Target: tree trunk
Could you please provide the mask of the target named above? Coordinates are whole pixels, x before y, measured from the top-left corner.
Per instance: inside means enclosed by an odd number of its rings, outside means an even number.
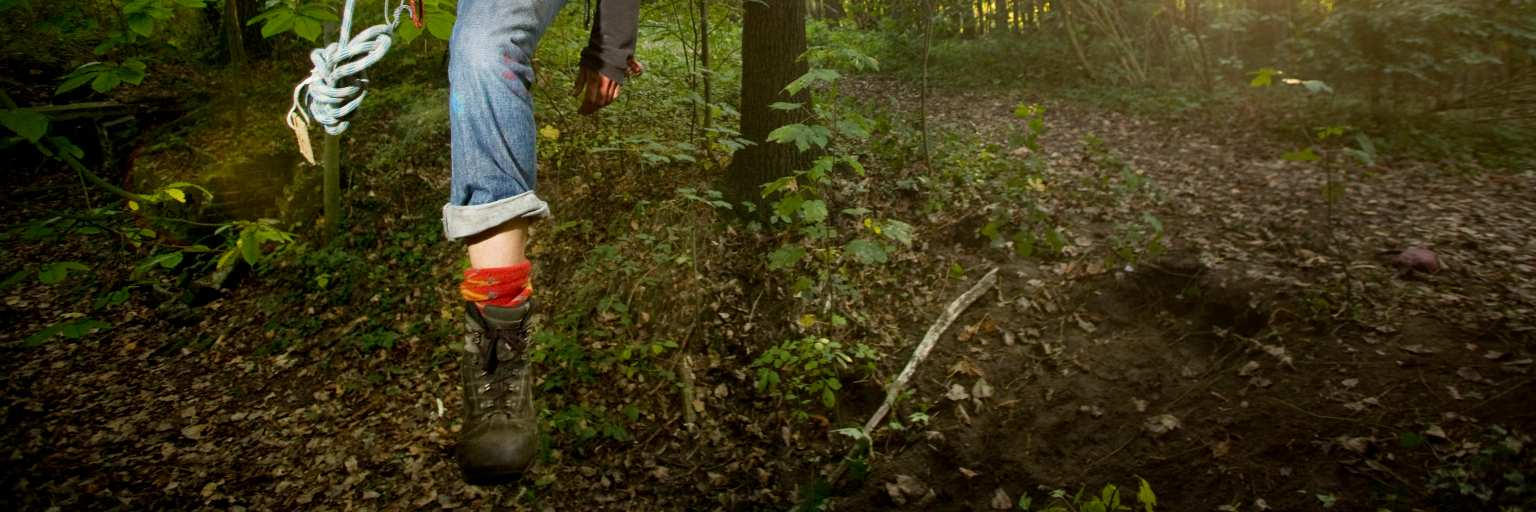
[[[733,202],[751,202],[759,206],[758,212],[763,213],[765,204],[760,191],[762,185],[807,167],[809,156],[798,151],[792,145],[767,142],[768,134],[781,126],[805,121],[811,98],[806,90],[792,97],[783,91],[784,87],[807,71],[807,64],[798,58],[807,50],[805,26],[806,4],[803,0],[744,1],[742,44],[741,135],[755,144],[736,152],[727,175],[727,190]],[[777,110],[768,107],[775,102],[795,102],[804,104],[805,108],[793,110]]]
[[[247,59],[243,41],[242,32],[243,28],[240,20],[238,0],[226,0],[224,18],[224,28],[230,65],[238,69],[245,64]]]
[[[1008,0],[994,0],[994,31],[1000,34],[1010,32]]]

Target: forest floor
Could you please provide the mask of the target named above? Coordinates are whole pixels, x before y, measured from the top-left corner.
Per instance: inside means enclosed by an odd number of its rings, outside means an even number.
[[[913,380],[926,421],[877,435],[870,472],[831,491],[833,509],[978,510],[1056,490],[1150,481],[1163,510],[1485,509],[1478,492],[1497,500],[1528,499],[1505,475],[1536,475],[1528,434],[1536,429],[1536,410],[1529,406],[1536,335],[1536,178],[1529,174],[1451,172],[1430,162],[1390,162],[1353,176],[1329,235],[1320,168],[1279,158],[1289,148],[1235,119],[1205,124],[1133,117],[1054,98],[1049,92],[941,91],[929,107],[933,129],[1002,145],[983,160],[1031,156],[1002,142],[1024,122],[1012,113],[1021,101],[1043,104],[1050,129],[1041,141],[1046,177],[1037,187],[1067,236],[1060,258],[1023,258],[979,235],[995,202],[985,184],[968,184],[979,203],[920,208],[929,191],[875,193],[872,207],[916,227],[917,249],[894,260],[902,274],[870,279],[864,338],[884,352],[878,375],[895,375],[941,308],[990,268],[1001,268],[999,286],[963,314]],[[675,281],[634,281],[626,311],[615,313],[583,303],[571,314],[592,316],[590,347],[614,347],[616,333],[671,332],[681,343],[626,377],[608,371],[542,386],[552,391],[546,457],[524,484],[481,489],[463,484],[451,456],[459,406],[454,349],[459,305],[450,287],[462,258],[459,245],[442,241],[436,218],[444,182],[440,158],[403,159],[395,169],[353,178],[350,215],[358,219],[342,250],[311,249],[198,306],[133,302],[104,333],[27,349],[19,340],[55,320],[78,294],[30,283],[5,291],[3,349],[7,509],[513,509],[560,510],[784,509],[803,499],[852,444],[831,429],[861,423],[882,398],[881,377],[847,385],[836,409],[800,422],[754,393],[749,363],[768,335],[793,330],[795,308],[757,277],[762,263],[718,258],[761,245],[726,225],[711,240],[676,239],[692,253],[591,228],[595,224],[670,235],[711,218],[641,191],[642,176],[551,174],[548,185],[561,216],[535,251],[551,324],[584,295],[570,291],[620,264],[592,257],[609,250],[697,263]],[[1122,266],[1102,258],[1118,229],[1145,213],[1156,215],[1168,247],[1162,254]],[[71,257],[107,264],[112,239],[38,245],[8,234],[7,259],[32,262]],[[32,210],[68,207],[72,177],[49,174],[6,192],[6,202]],[[845,96],[889,98],[883,105],[918,105],[911,84],[874,76],[853,81]],[[1439,273],[1402,272],[1391,257],[1412,246],[1431,248],[1443,259]],[[874,187],[943,173],[914,164],[905,169],[875,169],[860,183]],[[1126,170],[1149,179],[1153,191],[1131,200],[1107,186]],[[347,150],[361,162],[387,144],[363,139]],[[16,233],[28,219],[14,210],[3,217],[6,233]],[[381,116],[396,124],[419,122],[403,108]],[[569,368],[549,360],[540,367],[563,377]],[[627,368],[628,361],[604,360],[593,368]],[[554,125],[574,134],[576,121],[561,117]]]

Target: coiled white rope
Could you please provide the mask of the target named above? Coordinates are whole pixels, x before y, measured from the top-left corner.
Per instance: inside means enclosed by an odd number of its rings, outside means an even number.
[[[415,13],[407,0],[402,0],[391,16],[387,0],[385,4],[385,23],[372,26],[354,36],[350,34],[355,0],[345,0],[338,41],[311,51],[310,59],[314,65],[310,75],[294,88],[292,106],[286,117],[287,124],[299,135],[300,149],[310,161],[314,162],[307,135],[308,122],[312,119],[323,126],[327,134],[339,135],[347,130],[349,123],[343,119],[357,109],[366,95],[366,79],[355,84],[343,82],[382,59],[392,44],[392,33],[399,23],[403,13]],[[308,100],[306,109],[304,98]]]

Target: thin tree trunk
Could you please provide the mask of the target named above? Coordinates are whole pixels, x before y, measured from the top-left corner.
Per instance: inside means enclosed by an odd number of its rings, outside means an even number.
[[[928,172],[932,171],[930,155],[930,148],[927,119],[929,57],[930,58],[932,35],[932,19],[934,14],[931,9],[931,0],[925,0],[923,16],[924,36],[924,49],[922,65],[922,76],[920,86],[920,129],[922,136],[922,155],[925,167]]]
[[[702,95],[703,105],[701,133],[706,142],[702,145],[707,159],[713,167],[714,161],[710,152],[711,148],[707,141],[712,120],[712,73],[710,65],[709,36],[709,10],[707,0],[698,0],[697,4],[700,12],[699,68],[702,87]]]
[[[243,28],[240,21],[238,0],[225,0],[224,19],[224,29],[226,33],[226,44],[228,48],[229,64],[237,70],[246,63],[247,58],[244,46],[242,32]]]
[[[1094,72],[1087,57],[1077,34],[1077,28],[1075,22],[1075,15],[1071,10],[1066,8],[1066,3],[1064,2],[1058,7],[1062,8],[1062,17],[1064,21],[1065,28],[1068,34],[1069,41],[1077,57],[1085,75],[1092,81],[1094,78]]]

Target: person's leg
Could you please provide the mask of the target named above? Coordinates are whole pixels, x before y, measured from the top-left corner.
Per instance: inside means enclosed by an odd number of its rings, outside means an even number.
[[[472,268],[485,268],[506,267],[520,264],[528,261],[525,255],[525,249],[529,236],[530,219],[518,218],[503,224],[499,227],[469,238],[468,249],[468,258]]]
[[[458,289],[465,300],[468,331],[460,367],[464,398],[464,426],[459,437],[458,458],[467,480],[478,485],[516,480],[535,456],[537,435],[526,352],[528,334],[525,326],[531,310],[530,264],[525,255],[531,221],[548,215],[548,205],[536,195],[536,134],[530,90],[532,79],[531,57],[540,36],[564,0],[459,0],[457,21],[450,45],[450,105],[452,173],[450,202],[444,206],[444,230],[449,239],[465,239],[471,265]]]

